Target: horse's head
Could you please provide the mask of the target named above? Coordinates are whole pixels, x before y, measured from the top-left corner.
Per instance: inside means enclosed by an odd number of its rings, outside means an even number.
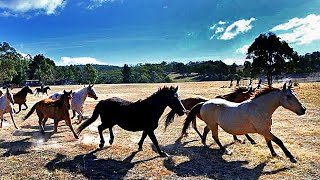
[[[184,114],[186,111],[184,107],[181,102],[180,97],[177,92],[178,90],[178,86],[175,88],[171,86],[172,87],[168,88],[167,93],[167,97],[169,102],[168,103],[170,104],[168,104],[170,108],[174,111],[180,116],[184,115]]]
[[[33,92],[29,86],[26,86],[23,88],[24,90],[25,91],[28,93],[33,94]]]
[[[72,90],[70,92],[66,92],[64,89],[63,94],[64,95],[61,95],[60,99],[63,103],[64,106],[67,107],[68,111],[70,108],[70,102],[71,98]]]
[[[95,91],[93,87],[95,85],[91,84],[93,85],[88,84],[90,85],[87,87],[88,97],[92,98],[96,100],[98,99],[98,98]]]
[[[288,87],[287,88],[286,83],[285,83],[282,90],[281,89],[280,101],[280,105],[287,109],[288,109],[294,112],[298,115],[302,115],[305,114],[306,109],[302,104],[294,93],[291,88],[291,87],[290,83]]]
[[[7,88],[6,93],[7,98],[10,102],[10,103],[14,104],[13,94],[9,91],[9,88]]]
[[[46,86],[45,89],[50,90],[52,89],[48,86]]]

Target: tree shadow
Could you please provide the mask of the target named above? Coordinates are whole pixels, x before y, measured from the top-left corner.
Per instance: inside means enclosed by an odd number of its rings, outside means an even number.
[[[262,172],[267,163],[267,161],[262,162],[255,167],[251,169],[252,168],[242,167],[250,162],[246,161],[227,161],[223,159],[223,155],[220,149],[213,149],[207,146],[201,146],[185,147],[189,142],[182,143],[177,141],[177,143],[162,147],[162,149],[172,155],[174,155],[169,158],[164,160],[163,165],[169,170],[175,173],[179,176],[183,177],[190,176],[203,176],[207,177],[211,179],[257,179],[263,174],[273,174],[289,169],[287,168],[281,168],[277,170],[268,172]],[[174,156],[185,156],[190,159],[177,165],[174,160]]]
[[[58,153],[55,158],[46,164],[45,166],[49,171],[53,171],[56,169],[64,169],[75,173],[79,173],[83,174],[86,178],[91,179],[122,179],[125,177],[129,170],[133,168],[137,164],[143,162],[149,161],[154,159],[158,157],[155,157],[144,160],[134,161],[136,162],[131,162],[134,157],[139,151],[132,152],[131,154],[122,161],[111,159],[110,158],[106,159],[97,159],[97,157],[94,153],[101,151],[101,149],[97,149],[87,154],[77,155],[72,160],[68,160],[66,155]]]

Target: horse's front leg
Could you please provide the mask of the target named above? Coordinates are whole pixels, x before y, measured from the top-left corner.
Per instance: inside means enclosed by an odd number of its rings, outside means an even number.
[[[196,123],[196,119],[193,119],[192,124],[193,127],[196,132],[200,137],[202,140],[202,135],[201,134],[197,128]]]
[[[2,128],[3,118],[3,114],[1,114],[0,117],[1,121],[0,124],[0,128]]]
[[[247,134],[245,134],[246,138],[250,141],[251,144],[258,144]]]
[[[18,129],[18,128],[15,123],[13,116],[14,112],[13,113],[13,109],[10,111],[10,115],[15,128]]]
[[[26,107],[25,108],[21,110],[25,110],[29,108],[28,107],[26,103],[22,104]]]
[[[263,134],[265,138],[265,139],[274,141],[283,151],[288,158],[289,158],[291,162],[295,163],[297,162],[293,155],[290,153],[284,145],[282,141],[277,137],[270,132],[266,132],[268,133]],[[270,148],[271,154],[272,152]]]
[[[69,116],[68,116],[65,121],[67,126],[69,126],[69,127],[73,134],[76,139],[78,139],[78,137],[75,132],[72,126],[71,121]]]
[[[21,110],[21,104],[19,104],[19,109],[16,113],[14,109],[13,110],[17,115]]]
[[[147,135],[147,134],[144,130],[141,138],[138,144],[139,148],[138,149],[140,152],[142,149],[143,144],[145,139]]]
[[[155,136],[153,131],[148,131],[147,134],[149,136],[153,143],[155,145],[157,150],[160,155],[160,156],[164,157],[168,157],[170,156],[166,153],[162,151],[161,150],[158,144],[158,142],[156,138],[156,136]]]
[[[71,118],[72,119],[76,116],[75,112],[77,111],[73,110],[72,111],[73,114]]]
[[[80,124],[81,123],[83,119],[83,115],[81,111],[82,110],[76,109],[78,110],[75,110],[78,114],[79,117],[77,122],[76,123],[76,124]]]
[[[210,128],[212,132],[212,136],[215,141],[223,152],[229,155],[231,155],[231,152],[227,150],[226,149],[220,142],[218,136],[218,124],[212,124],[211,123]]]

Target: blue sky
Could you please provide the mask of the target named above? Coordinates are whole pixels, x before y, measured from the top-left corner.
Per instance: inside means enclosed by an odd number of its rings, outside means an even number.
[[[176,61],[183,62],[207,60],[221,60],[228,64],[236,63],[243,65],[246,49],[260,33],[274,31],[282,40],[286,40],[294,50],[301,54],[320,50],[320,0],[186,0],[54,0],[0,0],[0,41],[6,41],[21,53],[34,55],[41,53],[55,61],[58,65],[81,64],[89,63],[118,65],[168,61]]]

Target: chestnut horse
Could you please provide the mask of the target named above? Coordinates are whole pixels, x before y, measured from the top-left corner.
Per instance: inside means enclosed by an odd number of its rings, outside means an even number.
[[[212,137],[219,146],[221,150],[230,154],[220,142],[218,136],[218,125],[225,131],[231,134],[236,135],[251,133],[257,133],[263,135],[270,150],[272,156],[277,156],[270,141],[273,141],[280,147],[291,162],[295,163],[296,161],[292,154],[286,148],[281,140],[271,133],[272,115],[277,108],[281,106],[299,115],[305,114],[306,108],[301,103],[291,89],[286,87],[285,83],[282,89],[272,88],[266,88],[259,92],[252,100],[248,100],[241,103],[235,103],[227,101],[223,99],[214,99],[204,102],[199,103],[192,108],[187,117],[183,126],[182,135],[186,134],[187,129],[190,123],[195,119],[197,114],[200,113],[200,115],[212,132]]]
[[[77,130],[77,134],[80,134],[82,130],[94,122],[100,115],[101,123],[98,127],[100,138],[100,142],[99,147],[102,148],[105,142],[103,135],[103,131],[107,128],[109,129],[110,137],[109,143],[112,144],[114,140],[114,136],[112,130],[113,126],[117,125],[126,130],[131,131],[143,131],[142,136],[138,144],[139,146],[139,150],[142,150],[142,146],[145,139],[148,135],[155,146],[160,156],[169,156],[159,148],[158,142],[156,137],[154,131],[158,126],[158,122],[160,117],[163,113],[167,105],[181,116],[183,115],[185,110],[180,100],[178,93],[177,94],[178,87],[175,88],[171,86],[170,88],[166,87],[160,89],[155,93],[149,97],[143,100],[139,100],[135,102],[128,101],[120,98],[115,97],[100,101],[96,106],[90,119],[87,120],[81,124]]]
[[[251,88],[253,87],[248,88],[244,87],[240,87],[238,88],[237,88],[232,92],[228,94],[216,96],[216,98],[220,98],[225,99],[229,101],[239,103],[244,101],[250,98],[253,94],[255,90]],[[203,102],[210,100],[202,97],[192,97],[181,100],[181,101],[184,106],[186,110],[191,110],[193,106],[194,106],[198,103]],[[202,140],[202,143],[205,144],[207,133],[210,129],[206,126],[204,129],[204,133],[202,136],[201,134],[197,128],[196,124],[196,120],[194,120],[193,123],[193,127]],[[174,121],[174,118],[176,114],[172,109],[167,115],[165,127],[166,129],[168,125]],[[244,134],[251,143],[252,144],[256,144],[256,143],[248,134]],[[236,135],[233,136],[233,137],[235,141],[241,142],[242,141],[238,139]],[[180,136],[178,140],[181,140],[182,136],[181,138]],[[197,117],[201,119],[200,115]]]
[[[25,109],[22,109],[22,110],[26,110],[28,107],[26,103],[26,98],[28,93],[33,94],[33,93],[29,86],[24,86],[26,87],[23,87],[20,91],[13,95],[14,103],[14,104],[18,104],[19,106],[19,111],[15,112],[17,115],[21,110],[21,108],[22,104],[25,106]]]
[[[39,120],[40,121],[38,121],[41,133],[44,133],[44,130],[45,124],[48,118],[50,118],[54,119],[54,133],[58,132],[57,131],[58,122],[64,119],[66,123],[70,128],[74,136],[74,137],[78,139],[78,137],[75,133],[71,124],[70,116],[69,112],[70,106],[70,102],[72,90],[69,93],[64,90],[63,94],[59,100],[45,99],[38,102],[34,105],[28,113],[23,119],[25,120],[36,110]]]

